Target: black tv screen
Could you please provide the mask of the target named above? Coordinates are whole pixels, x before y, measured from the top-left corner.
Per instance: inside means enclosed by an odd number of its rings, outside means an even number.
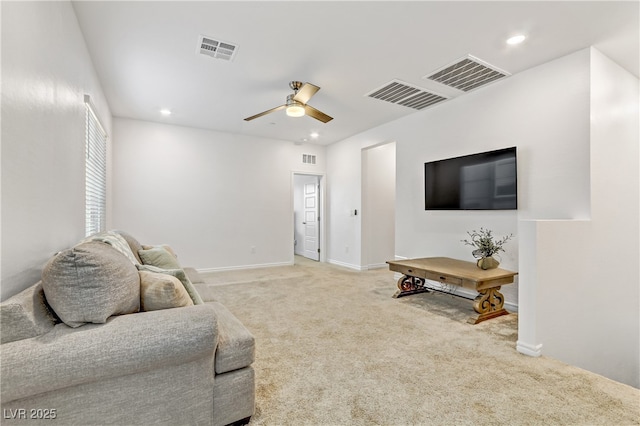
[[[425,210],[510,210],[517,209],[517,172],[516,147],[424,163],[425,179]]]

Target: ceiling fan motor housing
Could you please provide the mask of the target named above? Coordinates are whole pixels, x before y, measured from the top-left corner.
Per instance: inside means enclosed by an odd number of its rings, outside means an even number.
[[[286,105],[287,106],[292,106],[296,105],[298,106],[302,106],[305,105],[300,102],[293,99],[295,95],[296,94],[290,94],[287,96]]]
[[[303,83],[299,81],[290,81],[289,85],[291,89],[295,91],[296,92],[302,87]]]

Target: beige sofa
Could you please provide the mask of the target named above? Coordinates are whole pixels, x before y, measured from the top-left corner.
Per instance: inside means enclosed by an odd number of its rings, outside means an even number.
[[[203,302],[192,284],[200,279],[194,269],[163,268],[139,256],[144,253],[161,254],[167,259],[162,249],[172,254],[169,247],[144,247],[126,233],[115,231],[96,236],[56,255],[45,267],[41,281],[0,304],[0,335],[2,424],[45,424],[49,418],[61,425],[117,424],[218,425],[246,423],[254,411],[254,337],[219,301]]]

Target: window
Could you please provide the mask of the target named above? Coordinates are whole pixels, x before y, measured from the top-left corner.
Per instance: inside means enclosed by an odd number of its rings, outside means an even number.
[[[86,151],[85,162],[86,166],[85,177],[85,235],[91,235],[105,230],[106,224],[106,148],[107,134],[98,119],[91,104],[90,97],[85,94],[86,116],[85,151]]]

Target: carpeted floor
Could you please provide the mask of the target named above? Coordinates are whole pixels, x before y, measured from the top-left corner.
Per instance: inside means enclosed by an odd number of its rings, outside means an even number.
[[[225,304],[256,337],[256,410],[250,425],[628,425],[640,424],[640,390],[545,357],[531,358],[515,351],[517,336],[517,315],[513,314],[474,325],[465,322],[473,312],[471,301],[440,293],[423,294],[397,299],[391,297],[396,290],[394,274],[386,270],[361,272],[296,258],[296,265],[261,269],[201,274],[207,284],[197,285],[205,299],[214,298]]]

